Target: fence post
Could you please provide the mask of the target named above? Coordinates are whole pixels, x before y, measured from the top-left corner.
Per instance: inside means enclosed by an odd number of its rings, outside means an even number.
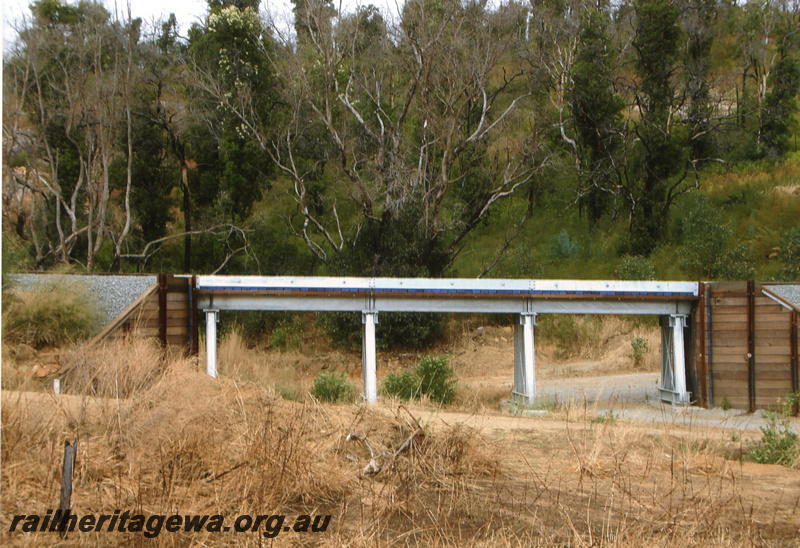
[[[61,518],[62,522],[68,522],[71,502],[71,496],[73,488],[73,478],[78,440],[76,439],[72,445],[66,439],[64,443],[64,453],[61,488],[59,510],[58,514]],[[65,536],[66,532],[66,528],[59,528],[60,536]]]
[[[747,322],[748,326],[747,335],[748,378],[749,412],[754,412],[756,408],[756,391],[755,382],[756,378],[755,365],[755,280],[748,280],[746,292],[747,300]]]

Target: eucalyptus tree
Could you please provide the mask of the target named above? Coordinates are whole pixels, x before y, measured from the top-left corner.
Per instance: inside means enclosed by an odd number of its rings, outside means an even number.
[[[191,115],[197,123],[195,154],[200,163],[201,181],[196,193],[198,199],[208,205],[219,204],[232,224],[244,220],[269,184],[272,164],[251,135],[250,123],[270,127],[275,104],[274,81],[271,59],[272,39],[257,11],[258,2],[249,0],[232,2],[212,0],[209,5],[208,17],[203,24],[193,26],[189,34],[189,47],[191,79],[188,85]]]
[[[14,50],[4,63],[5,80],[20,94],[19,109],[8,118],[11,124],[24,118],[26,127],[25,170],[11,173],[17,182],[27,187],[43,210],[32,216],[31,234],[38,242],[40,263],[50,256],[59,264],[85,260],[86,270],[92,270],[97,256],[109,241],[120,243],[129,235],[131,222],[130,199],[131,177],[127,174],[121,216],[110,216],[112,165],[116,159],[131,154],[119,149],[120,136],[130,128],[130,97],[135,77],[135,49],[139,38],[140,20],[114,21],[101,5],[86,1],[71,5],[55,0],[40,0],[31,5],[32,18],[25,21]]]
[[[581,15],[580,46],[570,73],[571,85],[568,91],[569,106],[574,124],[575,140],[579,164],[578,204],[581,210],[585,209],[590,223],[597,223],[609,210],[618,211],[616,201],[619,178],[619,166],[625,163],[622,111],[625,105],[623,98],[617,93],[615,86],[617,63],[616,49],[609,34],[611,20],[609,10],[587,9]]]
[[[297,215],[289,222],[318,258],[334,270],[364,273],[441,275],[460,252],[468,237],[500,201],[520,193],[540,166],[532,159],[542,144],[530,126],[532,122],[517,113],[530,94],[521,71],[509,58],[514,22],[501,6],[493,11],[476,2],[414,0],[406,3],[398,24],[388,23],[375,8],[362,8],[350,15],[335,13],[323,2],[296,3],[295,14],[299,21],[297,40],[281,36],[274,60],[282,92],[277,123],[266,125],[246,103],[219,94],[218,99],[237,116],[250,137],[269,155],[297,203]]]

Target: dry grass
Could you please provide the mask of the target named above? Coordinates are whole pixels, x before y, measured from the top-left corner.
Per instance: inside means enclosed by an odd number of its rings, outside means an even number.
[[[498,410],[501,404],[509,399],[512,389],[511,383],[504,386],[499,386],[492,384],[475,383],[467,384],[463,382],[457,385],[456,396],[452,404],[453,407],[464,411],[477,413],[490,412]]]
[[[5,301],[2,312],[2,328],[4,341],[28,344],[38,349],[53,346],[59,346],[87,339],[96,331],[99,319],[98,313],[92,300],[84,288],[70,282],[58,281],[50,285],[22,291],[4,291],[3,297]]]
[[[231,331],[222,338],[218,347],[219,372],[222,377],[231,378],[274,389],[277,393],[286,398],[299,401],[305,399],[313,383],[314,376],[321,370],[340,371],[349,375],[354,384],[358,385],[360,381],[360,356],[356,357],[340,354],[319,356],[298,351],[266,351],[249,347],[237,331]],[[204,345],[199,358],[201,362],[205,362]]]
[[[145,340],[128,339],[74,358],[79,365],[64,382],[65,396],[4,390],[2,410],[2,524],[8,524],[13,514],[41,513],[57,504],[63,441],[80,438],[73,501],[75,513],[111,513],[117,508],[145,513],[220,514],[331,514],[331,527],[322,534],[281,533],[277,544],[343,546],[392,545],[415,546],[642,546],[659,545],[736,546],[744,544],[781,546],[795,543],[800,520],[800,489],[795,472],[782,467],[742,463],[728,435],[722,430],[616,421],[593,422],[597,412],[580,401],[565,402],[542,418],[523,418],[490,412],[497,390],[479,387],[459,397],[461,411],[437,410],[421,423],[423,433],[376,474],[362,474],[371,456],[364,446],[346,439],[353,430],[366,436],[377,454],[394,454],[418,427],[416,419],[432,412],[424,403],[408,412],[386,401],[379,407],[320,405],[309,398],[300,403],[282,399],[268,380],[291,362],[265,363],[263,354],[247,350],[234,339],[222,344],[227,368],[253,380],[209,379],[196,360],[164,355],[157,345]],[[162,532],[153,545],[261,545],[263,538],[253,533],[188,534]],[[140,533],[74,534],[66,542],[72,546],[142,544]],[[3,544],[33,546],[54,543],[53,535],[13,533],[2,527]],[[463,425],[479,413],[487,419],[479,430]]]

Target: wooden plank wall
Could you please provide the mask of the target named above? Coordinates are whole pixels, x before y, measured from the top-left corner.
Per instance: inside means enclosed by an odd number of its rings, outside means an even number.
[[[709,351],[708,360],[711,381],[709,403],[714,406],[721,406],[724,399],[731,407],[752,410],[779,406],[783,397],[797,389],[793,376],[797,374],[792,358],[792,312],[762,293],[760,282],[706,283],[707,304],[710,308],[710,318],[706,318],[707,347]]]
[[[191,352],[196,353],[197,347],[197,341],[196,310],[194,316],[194,327],[190,321],[193,312],[190,303],[190,292],[192,288],[193,278],[180,278],[162,274],[158,276],[159,291],[144,302],[138,311],[110,336],[110,338],[123,337],[132,331],[145,336],[158,337],[163,345],[184,347]]]

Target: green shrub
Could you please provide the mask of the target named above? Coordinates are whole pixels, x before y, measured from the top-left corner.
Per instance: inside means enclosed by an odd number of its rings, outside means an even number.
[[[381,313],[376,328],[377,339],[376,343],[379,350],[384,350],[391,347],[412,348],[422,348],[440,335],[444,326],[443,315],[439,314],[408,312]],[[334,347],[357,349],[361,347],[363,326],[361,314],[349,312],[328,312],[318,314],[320,325]]]
[[[595,424],[607,424],[612,425],[616,423],[617,418],[614,414],[612,409],[606,412],[607,413],[597,415],[591,422]]]
[[[800,280],[800,227],[796,227],[785,233],[781,241],[780,252],[780,260],[783,265],[783,269],[781,273],[781,279],[788,281],[795,281]]]
[[[28,269],[31,265],[31,258],[24,244],[19,237],[12,233],[4,233],[2,237],[2,261],[0,261],[2,268],[2,285],[4,289],[10,285],[8,279],[8,274],[22,272]]]
[[[684,266],[692,277],[707,279],[730,280],[752,279],[756,274],[750,262],[751,250],[745,242],[728,250],[728,248],[733,232],[729,226],[723,224],[720,212],[711,205],[706,197],[698,196],[685,219],[681,223],[684,242],[682,250]]]
[[[752,279],[756,277],[756,272],[749,261],[753,253],[747,244],[743,243],[726,252],[714,267],[714,274],[716,279],[724,281],[735,281]]]
[[[60,346],[86,340],[98,330],[99,314],[86,293],[77,288],[60,286],[56,287],[41,287],[28,291],[18,292],[14,301],[3,309],[5,337],[10,341],[27,344],[35,348],[41,348],[47,346]]]
[[[279,340],[282,335],[288,334],[286,328],[290,326],[297,326],[296,332],[302,331],[302,322],[296,313],[280,311],[226,311],[218,329],[220,335],[236,329],[250,347],[267,344],[274,346],[272,339],[276,330],[283,329],[284,333],[278,336],[275,342],[283,342]]]
[[[345,374],[334,372],[324,372],[315,377],[310,393],[316,398],[323,402],[335,403],[351,399],[355,391],[354,387]]]
[[[619,263],[614,272],[615,278],[620,280],[635,281],[655,280],[655,269],[643,256],[626,255]]]
[[[539,333],[542,340],[554,344],[560,357],[565,358],[581,354],[589,347],[597,347],[600,343],[598,320],[594,317],[590,316],[580,318],[573,315],[542,315],[539,324]]]
[[[766,426],[762,426],[761,430],[763,435],[761,440],[748,443],[748,455],[754,462],[766,464],[780,464],[786,466],[794,465],[800,455],[800,446],[798,442],[799,435],[789,429],[789,422],[786,418],[779,421],[777,414],[768,411],[766,415],[768,422]]]
[[[303,398],[300,389],[299,391],[296,387],[283,385],[276,385],[275,389],[278,394],[282,399],[292,401],[302,401]]]
[[[697,196],[690,208],[687,216],[680,224],[683,235],[684,245],[682,250],[684,265],[687,270],[693,277],[706,279],[714,277],[716,268],[725,252],[728,242],[732,235],[732,230],[722,222],[722,218],[718,210],[713,207],[705,196]]]
[[[649,350],[648,340],[642,337],[637,337],[631,340],[632,351],[629,357],[631,357],[637,365],[641,364],[642,360]]]
[[[791,392],[784,397],[783,402],[782,409],[782,413],[784,417],[796,417],[800,412],[800,392]]]
[[[548,250],[549,258],[554,261],[569,259],[579,254],[581,250],[580,244],[577,240],[570,238],[566,229],[563,229],[551,239],[548,246]]]
[[[390,373],[385,376],[383,383],[383,392],[388,395],[396,398],[406,400],[417,399],[420,395],[420,380],[413,370],[407,370],[402,373]]]
[[[302,343],[302,334],[303,326],[299,317],[296,316],[290,319],[281,320],[273,331],[270,338],[270,346],[274,348],[285,349],[299,349]]]
[[[417,399],[424,395],[429,397],[432,402],[444,405],[451,403],[455,397],[457,381],[454,370],[450,367],[446,356],[438,357],[425,356],[415,368],[399,374],[391,373],[385,377],[383,385],[383,393],[401,399]]]
[[[428,395],[433,402],[445,405],[451,403],[455,395],[457,382],[455,378],[455,372],[449,365],[447,356],[435,357],[425,356],[420,363],[415,369],[415,373],[420,380],[420,390],[422,394]]]

